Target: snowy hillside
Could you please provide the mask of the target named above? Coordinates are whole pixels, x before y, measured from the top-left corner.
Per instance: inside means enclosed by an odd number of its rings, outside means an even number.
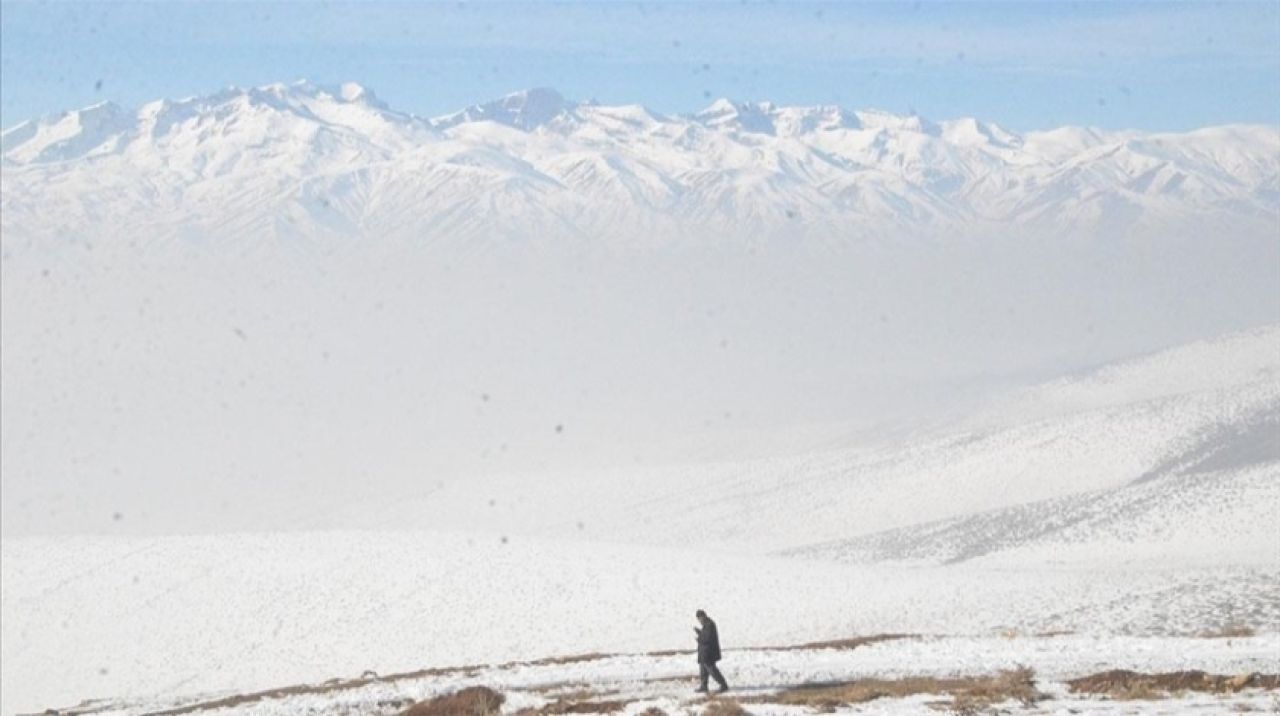
[[[1125,563],[1157,565],[1275,564],[1280,557],[1272,523],[1280,509],[1280,328],[1272,327],[1196,343],[1021,390],[962,420],[904,434],[860,436],[797,455],[650,469],[581,472],[537,477],[517,474],[451,482],[425,496],[395,495],[338,508],[345,518],[367,525],[420,521],[455,528],[488,523],[509,531],[761,553],[781,551],[791,555],[851,562],[981,562],[1031,565]]]
[[[3,132],[2,228],[8,245],[55,236],[83,238],[185,236],[391,236],[452,240],[474,237],[543,238],[553,236],[633,242],[690,239],[700,242],[781,236],[826,242],[891,233],[1124,233],[1178,229],[1189,234],[1273,232],[1280,214],[1280,128],[1228,125],[1174,135],[1071,127],[1020,134],[971,118],[943,122],[832,106],[792,107],[721,100],[690,116],[665,116],[640,106],[607,106],[571,101],[548,89],[529,90],[430,120],[391,110],[368,89],[351,83],[329,88],[301,82],[148,103],[135,111],[107,103],[19,124]]]
[[[891,651],[882,662],[862,651],[840,669],[856,673],[972,673],[1026,662],[1060,679],[1113,667],[1280,671],[1273,644],[1280,622],[1280,554],[1273,525],[1280,510],[1280,457],[1276,442],[1280,395],[1280,328],[1265,328],[1198,342],[1021,389],[965,417],[909,433],[859,434],[816,449],[759,460],[569,473],[512,474],[422,484],[416,494],[378,492],[330,503],[324,517],[373,530],[158,537],[7,537],[3,542],[3,666],[6,709],[33,710],[97,695],[140,700],[120,709],[135,714],[182,701],[177,695],[267,688],[324,678],[581,653],[682,648],[687,640],[686,613],[695,605],[714,611],[737,646],[768,646],[890,632],[957,636]],[[825,660],[731,654],[731,666],[758,679],[749,689],[777,688],[799,668],[822,674]],[[1235,626],[1259,631],[1257,639],[1211,644],[1186,637]],[[994,634],[1086,634],[1061,641],[991,639]],[[308,697],[306,708],[341,710],[341,695]],[[640,655],[634,668],[682,671],[678,663],[649,663]],[[441,684],[416,681],[398,688],[433,694]],[[677,698],[676,692],[643,686],[647,698]],[[570,676],[595,681],[605,663]]]

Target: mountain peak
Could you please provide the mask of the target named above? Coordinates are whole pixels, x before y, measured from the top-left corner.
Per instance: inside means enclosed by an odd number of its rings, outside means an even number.
[[[694,120],[708,127],[737,129],[745,132],[772,135],[777,134],[774,122],[777,107],[771,102],[736,102],[726,98],[719,98],[703,110],[693,115]]]
[[[2,134],[4,159],[25,162],[61,161],[101,151],[112,151],[119,145],[118,138],[133,125],[133,116],[114,102],[103,101],[84,108],[49,116],[37,121],[23,122]]]
[[[942,136],[942,128],[936,123],[920,115],[913,110],[909,114],[901,115],[882,110],[865,110],[854,113],[863,127],[874,129],[885,129],[929,135],[936,137]]]
[[[491,121],[525,131],[531,131],[547,124],[558,117],[576,108],[578,104],[565,99],[557,90],[545,87],[536,87],[506,95],[490,102],[474,105],[455,113],[438,118],[433,122],[437,128],[446,129],[466,122]]]
[[[559,105],[566,102],[565,98],[555,89],[547,87],[536,87],[507,94],[499,101],[509,104],[518,104],[522,106],[527,106],[543,104],[548,105]]]
[[[714,116],[735,113],[737,108],[737,103],[726,97],[721,97],[716,99],[701,111],[697,112],[694,116]]]
[[[855,113],[836,105],[801,106],[781,107],[771,101],[735,101],[725,98],[720,98],[692,116],[694,120],[708,127],[777,136],[795,136],[821,129],[859,129],[862,125]]]
[[[373,94],[371,90],[356,82],[345,82],[340,85],[338,89],[339,96],[345,101],[350,102],[372,98]]]
[[[325,100],[345,104],[358,104],[380,109],[387,109],[386,105],[380,101],[372,90],[355,81],[348,81],[337,84],[317,83],[304,78],[290,83],[274,83],[245,90],[236,87],[228,88],[232,94],[256,96],[266,95],[285,100]]]

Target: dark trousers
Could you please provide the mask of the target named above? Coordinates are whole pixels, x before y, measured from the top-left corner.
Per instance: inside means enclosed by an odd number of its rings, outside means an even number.
[[[700,688],[705,691],[708,686],[708,677],[712,677],[723,690],[728,688],[726,681],[714,662],[709,662],[699,661],[700,673]]]

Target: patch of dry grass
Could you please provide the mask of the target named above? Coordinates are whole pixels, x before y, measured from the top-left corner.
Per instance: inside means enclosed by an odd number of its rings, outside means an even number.
[[[402,713],[402,716],[499,716],[505,698],[501,693],[483,686],[467,687],[459,691],[416,703]]]
[[[1150,700],[1167,698],[1172,694],[1190,691],[1220,694],[1237,692],[1249,688],[1272,690],[1280,689],[1280,674],[1247,673],[1231,676],[1210,674],[1202,671],[1185,671],[1149,674],[1124,670],[1110,670],[1071,680],[1066,682],[1071,692],[1106,696],[1116,700]]]
[[[601,694],[587,690],[579,690],[558,695],[554,700],[540,707],[520,709],[515,716],[553,716],[563,714],[609,714],[621,711],[632,702],[625,700],[614,700],[600,699]]]
[[[590,688],[589,684],[582,682],[563,681],[519,687],[511,687],[510,690],[521,691],[528,691],[540,694],[547,698],[588,698],[602,693]]]
[[[872,644],[882,642],[912,638],[916,635],[887,633],[867,636],[848,638],[844,639],[813,642],[778,648],[782,650],[806,650],[829,649],[849,650]]]
[[[993,677],[975,680],[972,684],[953,693],[951,708],[954,712],[967,716],[985,711],[994,704],[1015,700],[1025,706],[1033,705],[1046,696],[1036,689],[1033,670],[1028,667],[1021,667],[1017,669],[1001,671]]]
[[[658,650],[645,652],[641,655],[655,657],[662,657],[682,655],[692,654],[696,651],[692,649],[669,649],[665,650]]]
[[[1013,699],[1029,706],[1044,697],[1035,687],[1034,672],[1024,667],[990,676],[946,678],[926,677],[913,677],[893,680],[867,679],[845,682],[806,684],[786,689],[773,696],[760,698],[758,702],[805,706],[826,711],[883,698],[901,698],[922,694],[948,695],[952,697],[952,708],[959,710],[971,710]]]
[[[542,707],[535,712],[538,716],[547,715],[572,714],[605,714],[616,713],[623,710],[630,702],[621,700],[587,700],[560,699]]]
[[[714,699],[706,705],[702,712],[702,716],[749,716],[749,713],[738,701],[730,699]]]
[[[1199,638],[1215,639],[1218,638],[1238,638],[1251,637],[1256,635],[1256,631],[1253,627],[1243,624],[1234,623],[1228,624],[1216,629],[1203,631],[1195,635]]]
[[[554,665],[560,665],[580,663],[605,659],[610,658],[617,655],[605,653],[593,652],[584,654],[549,657],[529,661],[515,662],[511,662],[512,665],[531,666]]]

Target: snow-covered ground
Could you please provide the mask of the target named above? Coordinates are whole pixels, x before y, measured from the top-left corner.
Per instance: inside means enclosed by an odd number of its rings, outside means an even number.
[[[370,526],[418,521],[455,528],[494,523],[525,533],[756,553],[784,553],[854,562],[950,562],[976,560],[1020,566],[1143,562],[1155,565],[1274,564],[1280,557],[1270,519],[1280,511],[1280,328],[1262,328],[1124,361],[1015,392],[957,421],[904,434],[857,436],[800,454],[754,460],[547,475],[510,474],[444,484],[422,496],[394,495],[340,507],[342,516]]]
[[[851,648],[771,648],[727,650],[721,667],[732,688],[727,698],[744,703],[753,714],[808,714],[813,708],[770,703],[780,691],[808,684],[827,684],[873,679],[980,677],[1021,668],[1030,668],[1043,701],[1034,705],[1009,701],[1002,704],[1018,713],[1199,713],[1274,709],[1277,694],[1253,688],[1222,694],[1187,693],[1119,701],[1085,693],[1072,693],[1065,681],[1114,668],[1144,673],[1168,673],[1197,669],[1230,676],[1280,673],[1280,638],[1274,635],[1230,638],[1175,638],[1066,635],[961,637],[913,636],[894,637]],[[655,706],[670,714],[700,714],[709,699],[692,692],[696,682],[691,653],[584,654],[567,658],[382,673],[371,670],[328,681],[257,691],[224,691],[173,697],[95,699],[82,703],[77,713],[132,714],[152,712],[211,713],[270,716],[288,714],[398,714],[409,704],[475,686],[489,687],[505,695],[504,713],[543,707],[557,701],[582,704],[577,713],[640,713]],[[885,697],[824,712],[906,714],[934,714],[951,701],[944,692],[932,692],[903,697]]]
[[[425,495],[382,495],[336,508],[345,521],[381,522],[382,530],[150,537],[21,537],[2,541],[3,711],[30,711],[101,696],[132,712],[193,694],[236,693],[342,677],[595,652],[614,654],[688,648],[690,614],[701,606],[718,618],[727,648],[777,646],[888,632],[929,636],[842,652],[734,651],[725,665],[735,682],[756,688],[863,675],[986,673],[1021,662],[1051,681],[1111,669],[1280,672],[1280,537],[1280,458],[1276,447],[1280,394],[1280,330],[1259,329],[1107,366],[1018,392],[962,419],[926,431],[856,438],[793,456],[613,472],[488,476],[428,489]],[[465,681],[501,686],[568,681],[626,683],[688,673],[688,658],[633,656],[553,668],[488,670]],[[341,712],[345,698],[365,704],[437,693],[464,682],[433,677],[244,708]],[[689,684],[638,687],[637,697],[675,707]],[[1258,635],[1234,640],[1195,637],[1242,626]],[[893,708],[926,709],[923,701],[907,699]],[[1267,706],[1265,696],[1246,696],[1246,706]]]
[[[1191,634],[1232,622],[1280,632],[1280,565],[1207,569],[1090,569],[852,566],[787,559],[575,541],[423,532],[314,533],[129,539],[75,538],[4,540],[3,605],[6,708],[32,709],[93,696],[123,696],[264,688],[374,670],[383,673],[433,666],[497,662],[564,654],[686,648],[692,610],[703,606],[719,620],[728,646],[767,646],[881,633],[990,635],[1007,630],[1030,634],[1065,630],[1094,634]]]

